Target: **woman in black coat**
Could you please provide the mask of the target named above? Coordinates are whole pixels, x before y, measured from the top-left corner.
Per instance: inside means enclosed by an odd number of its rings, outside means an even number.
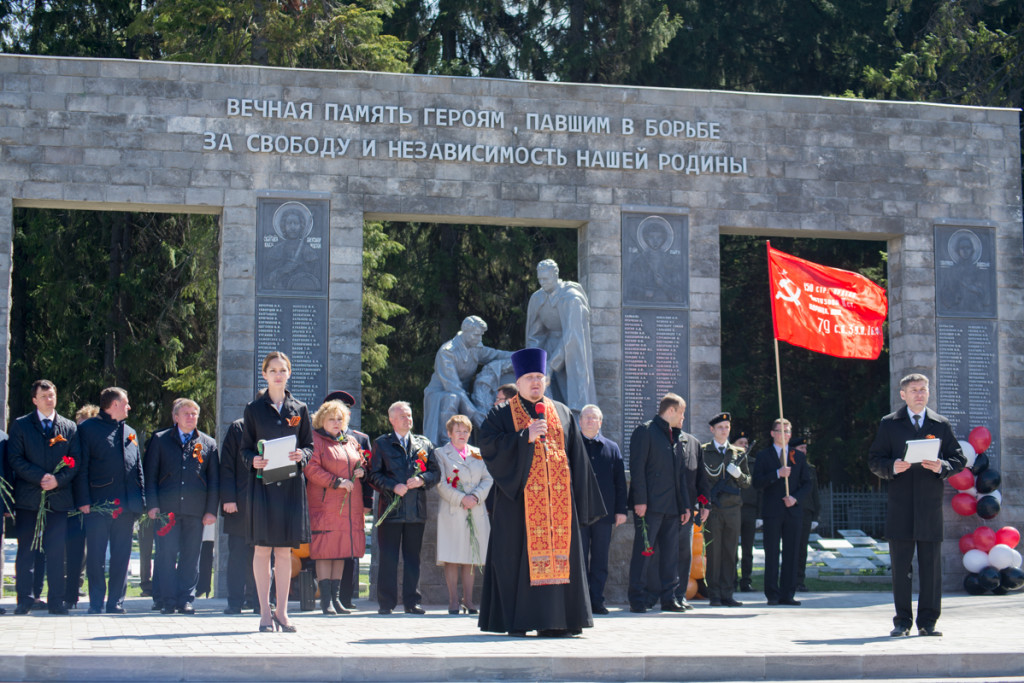
[[[247,538],[254,547],[253,569],[261,611],[260,631],[271,631],[276,627],[288,632],[296,631],[287,616],[287,605],[291,576],[291,549],[311,540],[304,478],[301,469],[312,455],[313,435],[308,409],[305,404],[293,398],[286,388],[291,371],[290,361],[284,353],[275,351],[267,355],[262,364],[262,372],[268,391],[247,406],[244,413],[242,446],[243,456],[254,470],[263,470],[269,462],[261,454],[258,442],[292,435],[296,436],[296,449],[290,453],[289,459],[297,464],[299,471],[296,476],[274,483],[264,483],[259,472],[253,484],[250,516]],[[277,611],[272,614],[269,602],[272,553],[277,589]]]

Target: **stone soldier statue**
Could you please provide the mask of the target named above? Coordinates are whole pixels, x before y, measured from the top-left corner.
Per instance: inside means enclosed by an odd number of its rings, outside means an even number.
[[[590,308],[587,295],[579,283],[559,280],[557,263],[549,258],[537,265],[538,281],[542,289],[535,292],[529,300],[526,322],[526,347],[543,348],[547,353],[550,382],[548,391],[551,397],[566,404],[577,415],[586,404],[596,403],[590,321]]]
[[[488,326],[479,316],[469,316],[462,321],[461,331],[452,339],[442,345],[435,355],[434,372],[424,392],[424,434],[432,443],[440,445],[448,441],[445,425],[451,416],[460,413],[469,417],[475,426],[479,427],[491,406],[494,389],[487,390],[485,402],[476,402],[471,394],[478,371],[483,366],[489,370],[489,374],[499,377],[511,368],[511,352],[493,349],[482,345],[482,338]]]

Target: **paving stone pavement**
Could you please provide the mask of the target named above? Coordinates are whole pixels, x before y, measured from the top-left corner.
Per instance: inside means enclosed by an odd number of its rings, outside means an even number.
[[[149,598],[128,599],[126,615],[86,615],[81,608],[68,617],[37,614],[14,617],[12,599],[2,601],[9,614],[0,617],[0,681],[139,681],[335,681],[339,680],[466,681],[475,680],[626,681],[953,678],[1020,676],[1024,671],[1024,651],[1020,639],[1024,618],[1024,593],[1001,596],[945,595],[940,638],[889,638],[892,610],[890,594],[877,592],[801,593],[802,607],[767,607],[761,594],[738,594],[746,604],[741,608],[712,607],[697,601],[695,611],[683,615],[654,612],[638,615],[616,607],[576,639],[515,638],[479,632],[472,616],[450,616],[439,606],[422,616],[376,614],[376,604],[357,600],[360,612],[327,618],[318,612],[291,612],[299,633],[258,633],[256,615],[223,615],[224,600],[198,600],[196,616],[165,616],[149,611]]]

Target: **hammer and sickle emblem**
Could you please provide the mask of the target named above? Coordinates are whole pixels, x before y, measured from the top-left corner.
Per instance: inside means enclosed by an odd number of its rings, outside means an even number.
[[[792,281],[787,278],[784,278],[778,282],[778,286],[781,290],[785,290],[786,294],[785,295],[780,291],[776,292],[775,298],[778,299],[780,298],[791,303],[796,303],[800,296],[800,289]]]

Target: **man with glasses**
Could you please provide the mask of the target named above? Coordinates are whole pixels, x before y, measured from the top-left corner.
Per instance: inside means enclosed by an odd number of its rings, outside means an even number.
[[[810,494],[812,482],[805,454],[789,446],[792,431],[791,422],[781,418],[773,422],[771,433],[773,444],[757,453],[753,476],[753,486],[763,491],[762,506],[763,534],[765,554],[765,581],[764,592],[769,605],[782,605],[799,606],[800,602],[795,599],[797,572],[798,545],[803,517],[802,501]],[[780,571],[780,541],[782,558]]]

